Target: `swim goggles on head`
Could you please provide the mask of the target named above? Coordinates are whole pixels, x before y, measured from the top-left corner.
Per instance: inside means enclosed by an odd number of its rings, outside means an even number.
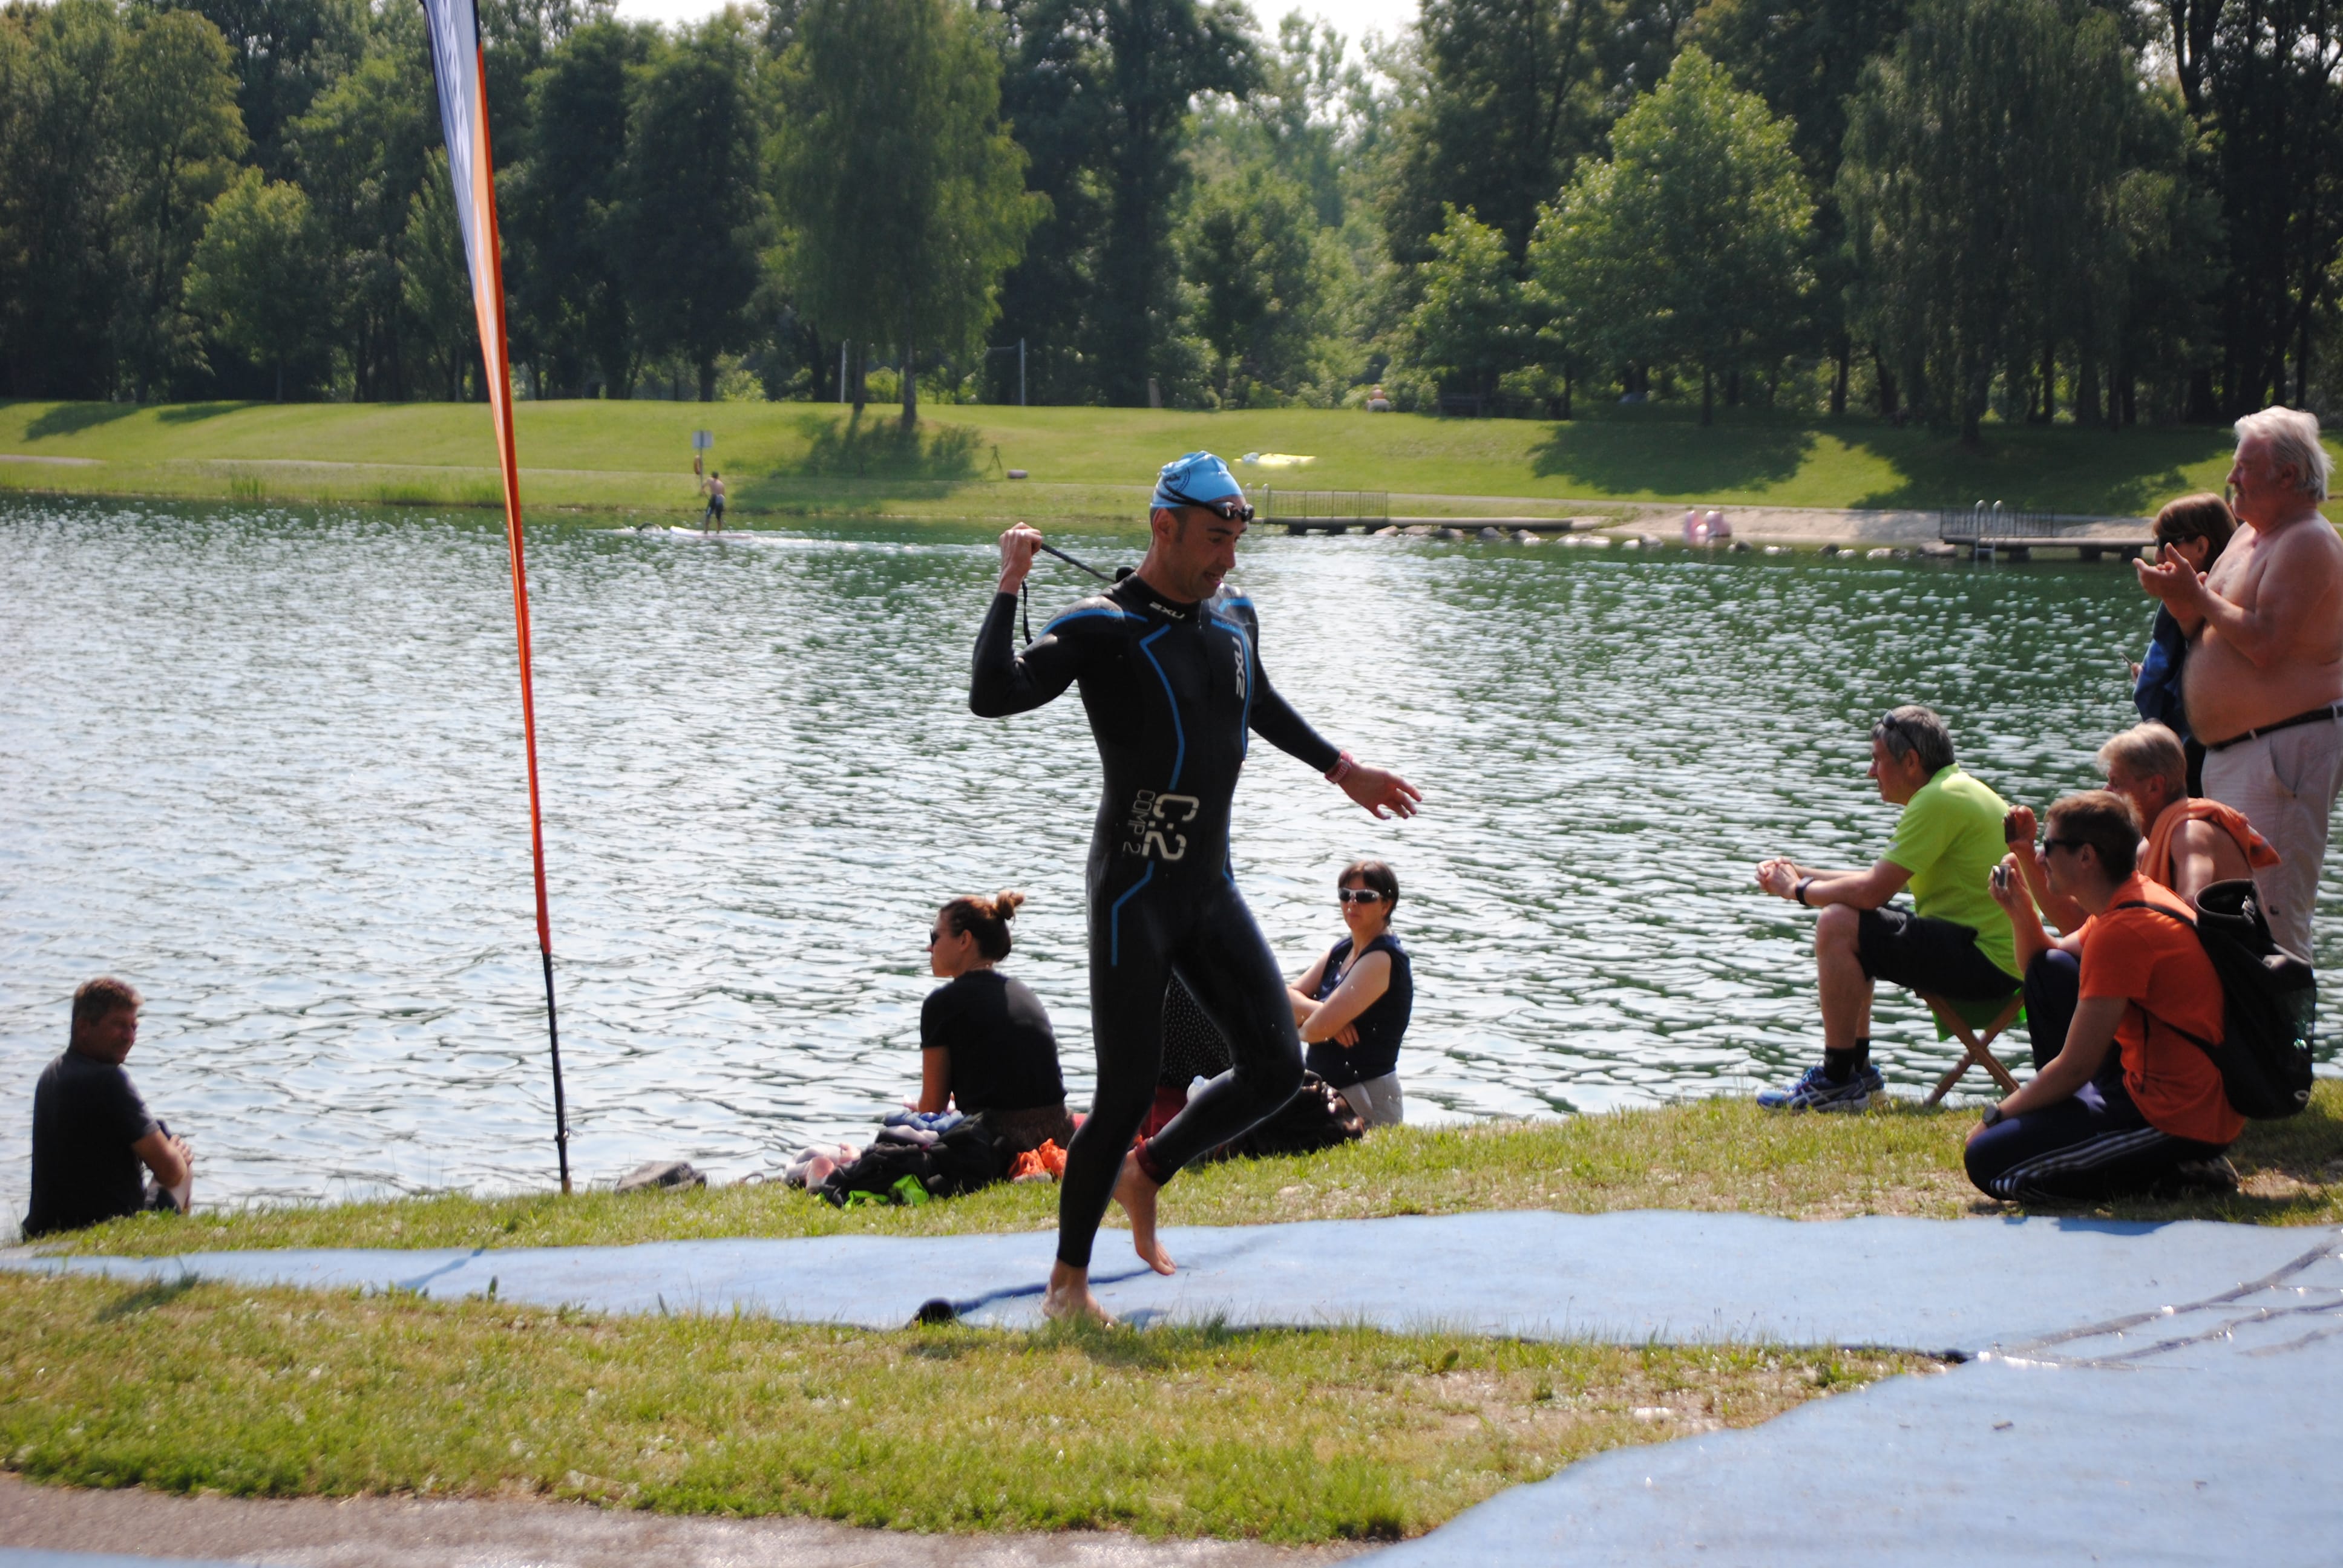
[[[1241,487],[1222,460],[1207,452],[1193,452],[1181,457],[1161,467],[1150,508],[1194,507],[1209,510],[1229,521],[1251,521],[1255,510],[1247,503]]]

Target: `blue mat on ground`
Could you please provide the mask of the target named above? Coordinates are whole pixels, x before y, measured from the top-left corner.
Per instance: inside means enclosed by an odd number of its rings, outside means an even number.
[[[1765,1342],[1881,1346],[1967,1354],[2124,1312],[2205,1298],[2280,1268],[2328,1233],[2199,1222],[2155,1225],[2039,1218],[1944,1221],[1881,1217],[1808,1223],[1752,1215],[1646,1211],[1588,1215],[1516,1211],[1165,1231],[1181,1272],[1167,1280],[1137,1265],[1121,1231],[1101,1234],[1095,1271],[1108,1310],[1136,1323],[1219,1319],[1238,1326],[1352,1324],[1628,1342]],[[943,1297],[973,1323],[1017,1326],[1034,1324],[1053,1247],[1047,1234],[702,1241],[556,1249],[212,1252],[164,1260],[7,1257],[9,1266],[155,1278],[189,1271],[208,1279],[327,1288],[403,1288],[446,1300],[496,1292],[501,1300],[618,1312],[746,1311],[790,1320],[891,1327],[906,1324],[924,1301]]]
[[[2334,1473],[2343,1444],[2343,1258],[2328,1234],[2325,1250],[2252,1287],[2046,1335],[1937,1375],[1898,1379],[1808,1404],[1760,1427],[1614,1452],[1494,1498],[1426,1536],[1378,1555],[1393,1568],[1487,1568],[1487,1564],[1781,1564],[1785,1568],[1992,1563],[1997,1568],[2050,1568],[2093,1562],[2137,1565],[2250,1562],[2261,1568],[2310,1568],[2343,1561],[2343,1494]]]
[[[2343,1496],[2331,1473],[2343,1442],[2343,1231],[2033,1219],[1799,1222],[1732,1214],[1515,1212],[1166,1231],[1182,1273],[1163,1280],[1129,1261],[1120,1232],[1101,1238],[1101,1294],[1111,1310],[1137,1322],[1219,1318],[1242,1325],[1344,1323],[1608,1340],[1861,1344],[1982,1354],[1963,1365],[1812,1402],[1763,1426],[1614,1452],[1496,1497],[1427,1536],[1378,1554],[1401,1568],[1524,1563],[1951,1564],[2186,1563],[2241,1560],[2288,1568],[2343,1560]],[[476,1295],[618,1312],[748,1310],[796,1320],[896,1326],[937,1295],[979,1323],[1034,1322],[1051,1239],[1028,1235],[672,1242],[630,1247],[489,1251],[229,1252],[156,1261],[0,1254],[0,1266],[146,1278],[182,1272],[245,1283],[411,1289],[439,1299]],[[99,1560],[0,1553],[1,1568],[99,1568]]]

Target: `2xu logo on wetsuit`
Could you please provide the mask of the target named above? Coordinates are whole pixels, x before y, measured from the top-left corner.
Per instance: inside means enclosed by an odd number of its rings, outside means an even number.
[[[1198,797],[1141,789],[1137,791],[1125,828],[1126,837],[1121,847],[1123,853],[1173,862],[1183,859],[1188,846],[1187,837],[1176,829],[1194,819],[1202,807]]]

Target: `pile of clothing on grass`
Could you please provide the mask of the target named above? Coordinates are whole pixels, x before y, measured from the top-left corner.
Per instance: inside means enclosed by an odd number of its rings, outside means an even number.
[[[888,1116],[869,1145],[817,1145],[799,1150],[789,1161],[783,1179],[839,1207],[872,1204],[913,1205],[967,1193],[1002,1181],[1058,1181],[1063,1173],[1066,1153],[1054,1141],[1022,1150],[990,1124],[983,1113],[920,1112],[906,1110]],[[1306,1072],[1302,1089],[1281,1111],[1242,1136],[1209,1152],[1206,1160],[1309,1153],[1362,1137],[1363,1126],[1339,1093]],[[1184,1094],[1169,1106],[1160,1100],[1151,1131],[1184,1103]]]

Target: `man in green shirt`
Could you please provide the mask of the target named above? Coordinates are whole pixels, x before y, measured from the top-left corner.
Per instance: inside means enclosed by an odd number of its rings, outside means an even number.
[[[1956,767],[1952,739],[1941,717],[1923,706],[1904,706],[1890,712],[1873,729],[1870,773],[1884,800],[1905,808],[1885,857],[1865,872],[1813,869],[1785,857],[1765,860],[1755,869],[1758,886],[1780,897],[1822,909],[1815,938],[1825,1060],[1786,1088],[1761,1091],[1758,1103],[1777,1110],[1860,1111],[1884,1093],[1884,1080],[1868,1060],[1874,982],[1881,980],[1956,1001],[2000,1002],[2020,987],[2011,930],[1989,890],[1989,878],[2005,855],[2005,804],[1996,793]],[[1916,913],[1889,907],[1889,900],[1909,887]]]

